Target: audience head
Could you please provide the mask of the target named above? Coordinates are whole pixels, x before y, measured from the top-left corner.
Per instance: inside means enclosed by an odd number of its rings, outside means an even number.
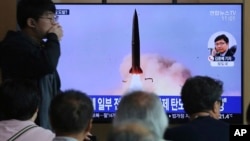
[[[40,102],[40,97],[39,90],[36,83],[33,81],[26,79],[8,79],[10,80],[6,80],[1,84],[0,89],[0,110],[2,114],[1,120],[6,120],[14,119],[19,120],[28,120],[32,119],[34,121],[36,117],[38,109],[38,106]]]
[[[157,141],[161,140],[154,134],[146,127],[145,127],[143,123],[138,120],[136,121],[131,121],[123,122],[118,126],[113,127],[110,134],[109,133],[107,141]]]
[[[181,98],[183,103],[184,109],[188,115],[192,118],[193,115],[194,117],[197,113],[204,112],[209,113],[209,115],[217,119],[219,119],[220,113],[220,108],[222,104],[221,96],[223,92],[223,82],[219,80],[217,80],[207,76],[193,76],[195,77],[188,78],[185,82],[181,90]]]
[[[57,136],[61,136],[78,134],[82,134],[84,139],[84,137],[90,130],[92,125],[93,107],[92,100],[84,93],[80,91],[71,89],[72,90],[68,90],[64,91],[57,95],[52,99],[49,111],[50,119],[52,127],[52,128],[55,132]]]
[[[247,124],[250,125],[250,103],[249,103],[247,108],[246,115]]]
[[[18,1],[17,10],[17,20],[18,24],[22,30],[24,28],[27,26],[27,21],[33,20],[38,21],[39,18],[46,14],[50,14],[51,13],[55,14],[56,10],[55,4],[50,0],[20,0]]]
[[[164,132],[168,125],[168,119],[165,112],[161,102],[159,98],[156,94],[142,91],[134,91],[126,94],[122,97],[120,102],[118,106],[118,110],[116,111],[116,115],[113,121],[113,126],[118,126],[125,121],[132,120],[139,120],[143,122],[150,130],[152,132],[158,136],[159,137],[163,137]]]

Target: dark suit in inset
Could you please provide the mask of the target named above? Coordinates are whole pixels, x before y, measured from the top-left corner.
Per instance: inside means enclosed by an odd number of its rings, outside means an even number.
[[[231,60],[234,61],[235,59],[234,55],[236,51],[237,47],[236,49],[236,46],[232,46],[232,47],[228,49],[226,53],[223,55],[219,53],[216,53],[215,56],[222,56],[227,57],[231,57]]]

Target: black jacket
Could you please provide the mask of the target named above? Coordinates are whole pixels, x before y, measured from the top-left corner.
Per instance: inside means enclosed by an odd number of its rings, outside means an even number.
[[[48,33],[46,41],[41,40],[41,43],[36,42],[29,37],[25,34],[19,31],[15,32],[16,31],[8,31],[4,39],[2,40],[0,48],[0,66],[2,73],[2,80],[8,79],[19,78],[28,78],[36,81],[41,91],[41,97],[42,99],[38,115],[40,121],[38,124],[46,128],[50,128],[50,125],[46,126],[49,124],[48,115],[48,109],[51,99],[57,94],[60,89],[60,79],[56,69],[57,67],[60,55],[60,45],[57,36],[53,33]],[[40,120],[46,120],[43,122]]]
[[[197,117],[199,118],[193,120],[186,124],[180,126],[167,129],[164,135],[164,139],[168,140],[177,141],[229,141],[230,134],[229,129],[229,124],[226,123],[222,121],[214,119],[209,116],[204,116],[206,117]]]
[[[56,68],[59,60],[60,52],[60,45],[56,35],[52,33],[48,34],[48,41],[39,43],[35,42],[26,35],[20,32],[9,31],[6,35],[1,44],[0,50],[0,54],[1,66],[4,79],[11,78],[25,78],[38,79],[42,77],[47,74],[50,74],[56,71]]]

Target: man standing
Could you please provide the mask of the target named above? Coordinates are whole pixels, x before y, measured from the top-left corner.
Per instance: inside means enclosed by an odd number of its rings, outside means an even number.
[[[55,5],[51,0],[19,0],[17,7],[17,21],[21,31],[8,31],[5,37],[1,43],[0,52],[0,65],[2,72],[2,76],[3,82],[5,79],[26,78],[31,79],[36,81],[40,89],[41,93],[41,103],[39,109],[37,124],[45,128],[50,129],[48,114],[48,110],[51,99],[60,91],[60,79],[56,69],[57,67],[60,55],[60,41],[63,35],[62,27],[60,25],[57,21],[58,18],[55,14],[56,10]]]

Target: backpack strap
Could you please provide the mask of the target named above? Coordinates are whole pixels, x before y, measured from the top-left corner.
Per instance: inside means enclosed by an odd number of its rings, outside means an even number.
[[[29,125],[25,127],[19,131],[7,140],[8,141],[14,141],[15,140],[23,134],[29,130],[35,127],[37,127],[37,125]]]

